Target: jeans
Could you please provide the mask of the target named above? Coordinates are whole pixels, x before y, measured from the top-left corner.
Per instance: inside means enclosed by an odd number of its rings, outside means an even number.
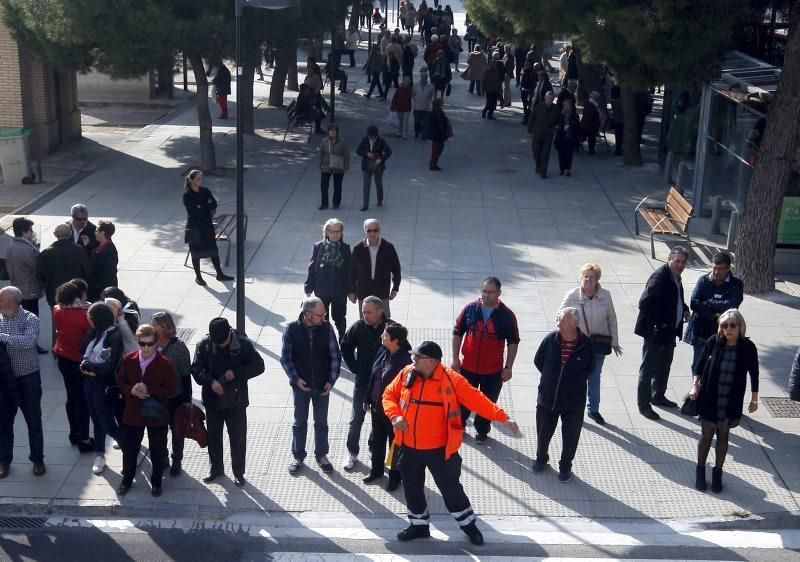
[[[106,450],[105,445],[107,435],[111,436],[122,447],[122,433],[115,417],[114,408],[112,404],[107,401],[106,396],[105,387],[94,379],[98,377],[84,378],[84,391],[89,411],[94,428],[95,452],[99,455],[104,455]]]
[[[342,196],[342,189],[343,173],[337,172],[321,172],[321,206],[328,207],[328,198],[330,179],[333,176],[334,189],[332,202],[334,207],[338,207],[340,205]]]
[[[496,403],[503,385],[501,378],[501,373],[491,374],[479,374],[473,373],[462,368],[460,372],[472,386],[480,390],[487,398]],[[491,421],[476,414],[474,422],[475,431],[479,435],[487,435],[491,428]],[[461,408],[462,420],[462,425],[466,425],[466,422],[469,418],[471,411],[462,406]]]
[[[319,297],[322,301],[326,310],[326,319],[333,322],[336,327],[340,339],[342,338],[346,330],[346,319],[347,299],[346,295],[341,297]]]
[[[226,410],[206,409],[210,468],[213,473],[220,474],[224,472],[223,449],[223,426],[226,426],[229,439],[232,469],[234,476],[243,476],[245,472],[247,431],[247,425],[246,406],[238,406]]]
[[[693,344],[693,357],[691,367],[691,375],[694,376],[697,365],[704,349],[705,343],[699,343],[697,344]]]
[[[427,137],[428,125],[428,118],[429,112],[422,110],[413,110],[414,125],[414,129],[415,137],[421,137],[424,141]]]
[[[359,440],[366,413],[363,407],[366,394],[368,391],[368,386],[354,386],[352,402],[352,410],[347,437],[346,445],[349,453],[355,456],[359,455],[360,449]]]
[[[309,405],[313,405],[315,449],[314,454],[317,459],[328,454],[329,450],[327,415],[330,395],[322,396],[319,391],[306,392],[292,384],[294,403],[294,422],[292,428],[293,433],[292,452],[294,458],[303,461],[307,455],[306,446]]]
[[[84,391],[84,378],[80,370],[80,363],[57,355],[58,366],[63,378],[66,392],[66,401],[65,408],[69,426],[70,434],[77,437],[81,440],[89,439],[89,412],[86,397]]]
[[[152,426],[142,427],[123,425],[121,430],[123,438],[121,445],[123,453],[122,483],[131,486],[135,476],[138,457],[146,428],[148,435],[148,448],[152,466],[151,485],[158,488],[161,484],[163,472],[168,463],[167,436],[167,426]]]
[[[562,452],[559,466],[559,470],[570,470],[576,453],[583,422],[583,414],[582,409],[572,410],[551,410],[538,404],[536,411],[537,450],[536,457],[546,462],[550,459],[548,451],[550,442],[555,432],[559,418],[561,418],[562,428]]]
[[[601,372],[606,356],[597,354],[595,356],[596,363],[594,371],[589,375],[587,387],[588,399],[587,410],[590,412],[599,412],[600,396],[600,392]]]
[[[43,446],[43,428],[41,416],[41,404],[42,392],[40,372],[38,370],[21,377],[16,377],[13,382],[16,386],[18,399],[5,392],[0,395],[0,462],[11,463],[13,459],[14,435],[13,428],[17,410],[21,410],[27,425],[30,452],[29,457],[30,462],[42,462],[44,458]]]
[[[472,92],[476,89],[474,88],[477,87],[477,95],[482,95],[482,91],[481,86],[482,82],[479,80],[470,80],[470,84],[468,90],[469,93],[474,93]]]
[[[382,204],[384,192],[383,189],[382,177],[384,172],[383,168],[378,168],[373,171],[363,171],[363,206],[368,207],[369,203],[372,177],[374,177],[376,188],[377,201],[378,205]]]
[[[183,396],[179,395],[169,398],[167,402],[169,414],[169,426],[171,430],[172,440],[172,459],[173,463],[181,464],[183,457],[185,438],[177,435],[175,431],[175,414],[179,406],[183,405]]]
[[[643,346],[643,359],[640,367],[637,394],[637,402],[640,410],[649,407],[653,398],[662,398],[666,392],[671,364],[675,348],[675,344],[661,344],[645,338]]]

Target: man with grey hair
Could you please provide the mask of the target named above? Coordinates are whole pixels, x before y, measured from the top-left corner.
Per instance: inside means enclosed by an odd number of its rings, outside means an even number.
[[[547,169],[550,155],[550,151],[553,141],[555,130],[560,121],[561,108],[554,103],[555,96],[552,91],[548,91],[545,95],[544,101],[539,103],[533,108],[528,121],[528,133],[532,139],[531,145],[537,173],[543,180],[547,177]]]
[[[29,459],[33,464],[33,474],[41,477],[45,472],[43,445],[43,429],[41,415],[41,405],[42,391],[37,345],[40,329],[38,317],[21,307],[22,293],[15,286],[7,286],[0,290],[0,353],[7,353],[10,360],[10,372],[0,372],[0,446],[0,479],[8,476],[11,463],[13,459],[14,437],[14,421],[18,409],[21,410],[27,424],[30,452]]]
[[[382,300],[375,296],[367,296],[362,303],[362,318],[352,324],[341,340],[341,352],[345,362],[349,369],[354,375],[354,387],[352,399],[352,411],[346,443],[348,453],[348,457],[344,465],[345,471],[352,471],[357,462],[360,449],[359,441],[366,412],[363,406],[368,389],[373,364],[381,344],[381,339],[386,323]]]
[[[588,377],[594,370],[595,356],[590,337],[580,331],[578,310],[573,307],[565,307],[557,312],[557,329],[545,336],[535,355],[534,362],[541,375],[538,391],[536,415],[537,445],[536,459],[532,467],[534,474],[543,471],[549,460],[548,448],[560,417],[562,428],[562,452],[559,464],[558,482],[567,483],[572,477],[571,467],[576,452],[583,421],[583,411],[586,402]]]
[[[72,238],[73,242],[83,247],[89,257],[98,243],[96,237],[96,225],[89,221],[89,215],[87,207],[81,203],[76,203],[71,208],[71,219],[65,222],[70,228]]]
[[[675,246],[670,252],[667,263],[654,271],[650,276],[639,302],[639,312],[635,326],[634,332],[644,339],[642,363],[640,367],[637,394],[638,409],[642,415],[651,420],[658,420],[660,416],[652,409],[652,405],[657,405],[674,408],[678,404],[665,396],[676,340],[681,340],[684,322],[688,321],[690,314],[688,306],[684,303],[684,292],[680,275],[684,270],[688,260],[688,252],[683,246]]]
[[[329,322],[325,320],[325,306],[319,297],[307,297],[302,304],[302,309],[298,319],[287,326],[283,335],[280,362],[289,379],[293,394],[294,412],[292,451],[293,458],[289,465],[289,474],[296,475],[302,467],[305,457],[309,406],[313,404],[315,446],[314,453],[317,462],[325,474],[333,471],[333,466],[328,459],[329,446],[327,417],[330,393],[339,375],[341,358],[336,332]]]
[[[80,278],[88,282],[90,278],[91,268],[89,257],[83,249],[70,238],[70,226],[66,224],[59,224],[54,228],[55,243],[41,251],[36,267],[36,276],[40,283],[44,286],[46,299],[51,308],[55,303],[55,292],[60,285],[74,278]]]
[[[353,304],[358,300],[360,313],[362,310],[363,300],[369,296],[375,296],[383,301],[383,311],[387,319],[391,317],[389,302],[397,296],[401,279],[401,266],[397,252],[393,244],[381,236],[381,223],[375,218],[370,218],[364,221],[364,227],[365,239],[359,241],[353,248],[348,281],[348,297]]]

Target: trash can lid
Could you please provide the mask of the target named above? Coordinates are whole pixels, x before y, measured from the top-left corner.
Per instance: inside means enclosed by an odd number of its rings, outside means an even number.
[[[30,135],[32,129],[26,128],[18,128],[2,127],[0,130],[0,138],[26,137]]]

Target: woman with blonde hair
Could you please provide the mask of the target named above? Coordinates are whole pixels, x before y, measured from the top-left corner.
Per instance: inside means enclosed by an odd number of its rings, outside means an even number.
[[[559,308],[574,307],[579,311],[579,329],[591,338],[595,353],[596,365],[588,380],[587,390],[588,398],[587,408],[589,417],[602,426],[606,422],[599,411],[600,399],[600,382],[602,369],[606,355],[610,355],[612,351],[618,356],[622,354],[622,349],[619,345],[617,320],[612,298],[608,290],[600,286],[601,268],[597,264],[586,263],[579,272],[580,285],[567,292]]]
[[[717,333],[709,338],[695,367],[693,384],[688,397],[697,401],[697,410],[701,424],[701,434],[698,447],[695,488],[701,491],[706,490],[706,462],[714,436],[716,435],[715,465],[712,471],[711,492],[718,493],[722,491],[722,469],[727,453],[730,429],[738,426],[742,416],[748,373],[750,378],[751,398],[748,407],[749,414],[755,412],[758,407],[759,369],[757,349],[751,340],[746,337],[746,323],[738,309],[728,309],[719,316]]]
[[[343,242],[344,223],[339,218],[330,218],[323,226],[323,239],[313,245],[308,268],[308,275],[304,285],[304,290],[307,297],[313,293],[322,300],[326,310],[326,317],[332,317],[340,338],[344,335],[346,329],[347,283],[351,257],[351,249],[349,244]]]

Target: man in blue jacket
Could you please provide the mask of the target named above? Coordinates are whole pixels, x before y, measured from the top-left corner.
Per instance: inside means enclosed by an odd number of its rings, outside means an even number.
[[[723,252],[715,254],[712,258],[712,269],[710,274],[704,275],[699,278],[691,296],[690,306],[692,313],[687,325],[684,341],[691,344],[694,349],[691,371],[692,375],[708,338],[717,333],[717,320],[721,313],[732,308],[738,308],[743,300],[743,282],[731,274],[731,256],[727,253]]]
[[[562,452],[559,464],[559,481],[566,484],[572,477],[571,467],[576,452],[583,421],[583,412],[586,402],[588,377],[595,369],[595,355],[590,338],[580,331],[578,310],[573,307],[565,307],[557,312],[557,330],[547,334],[535,354],[534,363],[541,375],[538,391],[536,418],[537,440],[537,455],[532,467],[533,473],[540,473],[549,461],[548,448],[560,417],[562,425]]]

